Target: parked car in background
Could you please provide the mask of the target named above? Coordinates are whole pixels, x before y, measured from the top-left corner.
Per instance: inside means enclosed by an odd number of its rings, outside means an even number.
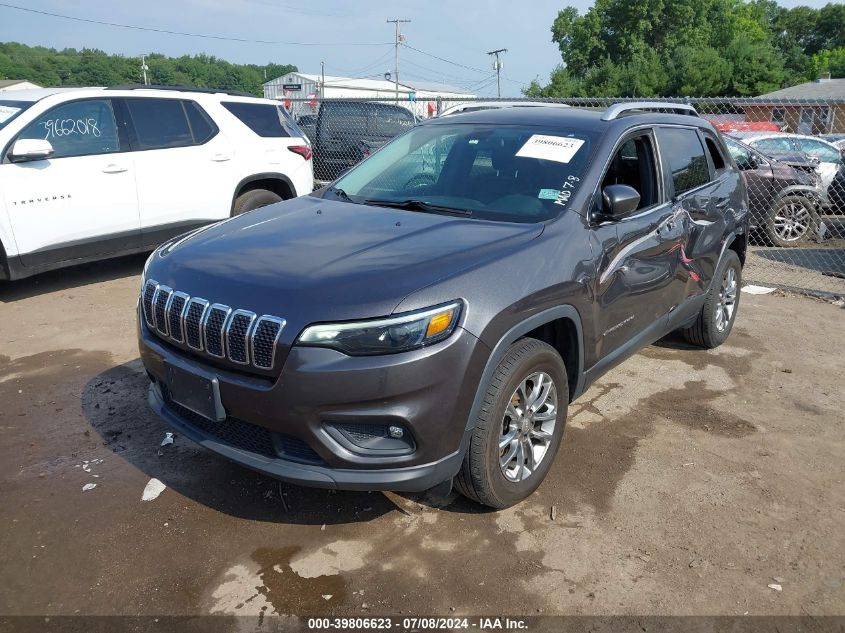
[[[560,103],[521,101],[471,101],[447,107],[439,116],[446,116],[463,113],[492,109],[535,107],[569,108],[569,105]]]
[[[332,100],[321,103],[317,118],[313,141],[314,157],[314,176],[318,185],[323,185],[333,180],[391,139],[413,127],[416,122],[414,114],[407,108],[393,104],[355,100]]]
[[[799,156],[784,155],[781,159],[768,156],[737,140],[725,136],[724,141],[731,155],[742,173],[748,192],[751,217],[751,229],[757,234],[762,234],[765,240],[772,245],[783,247],[795,246],[818,234],[820,226],[819,212],[822,201],[819,176],[813,170],[818,163]]]
[[[161,242],[195,227],[312,191],[311,147],[288,114],[276,102],[243,95],[201,90],[128,87],[124,88],[55,88],[18,91],[0,96],[0,279],[16,279],[53,268],[129,253],[151,250]]]
[[[315,135],[317,116],[316,114],[306,114],[298,117],[296,121],[300,129],[304,132],[308,139],[313,142]]]
[[[845,200],[839,195],[834,181],[838,181],[837,174],[845,170],[845,164],[840,148],[816,136],[787,133],[735,133],[730,135],[737,138],[753,148],[766,153],[771,152],[792,153],[801,152],[819,161],[819,173],[821,180],[821,186],[824,191],[832,211],[845,212]]]
[[[498,509],[528,497],[544,481],[564,436],[568,405],[604,373],[645,346],[678,329],[692,345],[713,349],[727,340],[738,313],[748,217],[746,188],[718,133],[688,105],[626,102],[606,109],[507,108],[430,119],[409,130],[330,185],[308,196],[267,207],[160,246],[144,267],[138,317],[139,355],[150,379],[149,404],[170,428],[241,465],[293,483],[337,489],[418,491],[456,487],[466,497]]]
[[[841,133],[836,134],[823,134],[819,137],[841,148],[845,147],[845,134]]]

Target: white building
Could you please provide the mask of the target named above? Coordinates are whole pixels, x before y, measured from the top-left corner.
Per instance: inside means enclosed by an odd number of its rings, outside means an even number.
[[[0,91],[7,91],[29,89],[37,89],[42,87],[26,80],[0,80]]]
[[[354,98],[375,99],[386,101],[396,98],[396,86],[394,82],[382,79],[367,79],[332,76],[326,75],[324,86],[321,75],[296,72],[292,72],[263,84],[264,97],[282,101],[295,116],[316,112],[320,99]],[[451,86],[429,82],[412,80],[404,80],[399,83],[398,90],[399,104],[415,112],[418,117],[424,118],[436,111],[436,102],[438,98],[450,104],[460,100],[473,99],[477,96]]]

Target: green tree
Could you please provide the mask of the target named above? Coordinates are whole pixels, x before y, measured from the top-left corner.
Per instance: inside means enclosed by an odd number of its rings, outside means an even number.
[[[583,16],[573,7],[566,7],[559,12],[551,27],[552,39],[561,51],[562,67],[553,71],[548,86],[530,85],[531,92],[553,95],[576,94],[599,95],[616,89],[619,95],[673,95],[706,96],[723,94],[752,95],[812,79],[824,60],[811,61],[816,54],[845,47],[845,4],[830,3],[819,9],[797,7],[787,10],[772,0],[598,0]]]
[[[733,69],[731,84],[731,92],[736,95],[747,96],[753,96],[776,90],[781,87],[785,76],[783,68],[783,60],[774,47],[766,43],[757,43],[738,38],[731,45],[726,52]]]
[[[671,64],[671,92],[677,95],[690,96],[717,96],[725,94],[731,83],[731,76],[734,68],[718,51],[708,46],[695,47],[689,46],[680,46],[672,53]]]
[[[95,49],[65,49],[61,51],[43,47],[32,47],[13,42],[0,43],[0,78],[26,79],[45,86],[68,85],[85,85],[106,86],[141,82],[141,58],[110,55]],[[209,55],[184,56],[176,58],[154,53],[147,56],[148,77],[153,84],[178,85],[236,90],[262,95],[265,72],[268,80],[296,70],[296,66],[271,63],[265,65],[233,64]]]
[[[831,50],[825,50],[815,54],[811,60],[811,68],[814,78],[819,76],[824,73],[830,73],[832,78],[845,78],[845,46]]]

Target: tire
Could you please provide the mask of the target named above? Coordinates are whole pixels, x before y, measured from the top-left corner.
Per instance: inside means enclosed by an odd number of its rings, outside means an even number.
[[[569,398],[569,391],[566,370],[560,354],[550,345],[536,339],[524,338],[512,344],[494,372],[489,384],[485,385],[484,398],[461,469],[455,479],[455,488],[467,498],[493,508],[500,509],[516,504],[531,495],[543,481],[550,468],[563,436]],[[539,396],[543,404],[529,417],[515,417],[520,412],[525,413],[525,407],[519,405],[529,400],[539,382],[540,386]],[[532,445],[532,455],[540,460],[533,469],[526,470],[526,454],[523,447],[523,460],[520,465],[519,446],[526,447],[526,442]],[[500,451],[500,442],[506,434],[514,438]],[[501,465],[500,459],[511,454],[516,449],[516,454],[506,461],[507,469]],[[544,379],[549,379],[555,389],[541,387]],[[532,382],[530,378],[540,374],[546,378]],[[532,422],[535,413],[538,420]],[[556,399],[556,406],[551,406]]]
[[[271,191],[263,189],[255,189],[246,192],[237,197],[233,206],[232,216],[234,216],[262,207],[282,201],[282,197]]]
[[[735,320],[739,308],[742,266],[738,255],[733,250],[727,250],[718,266],[702,309],[693,325],[683,330],[684,337],[691,344],[708,349],[718,347],[728,338]]]
[[[804,196],[788,195],[777,200],[767,216],[764,229],[767,240],[774,246],[787,248],[798,246],[806,242],[816,234],[816,227],[818,223],[818,215],[813,203]]]

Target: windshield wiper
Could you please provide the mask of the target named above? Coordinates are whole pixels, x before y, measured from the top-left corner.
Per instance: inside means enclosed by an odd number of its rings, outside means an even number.
[[[381,206],[408,210],[450,214],[467,217],[472,216],[472,211],[467,209],[453,207],[428,203],[422,200],[416,199],[397,200],[377,199],[367,199],[363,202],[368,205]]]

